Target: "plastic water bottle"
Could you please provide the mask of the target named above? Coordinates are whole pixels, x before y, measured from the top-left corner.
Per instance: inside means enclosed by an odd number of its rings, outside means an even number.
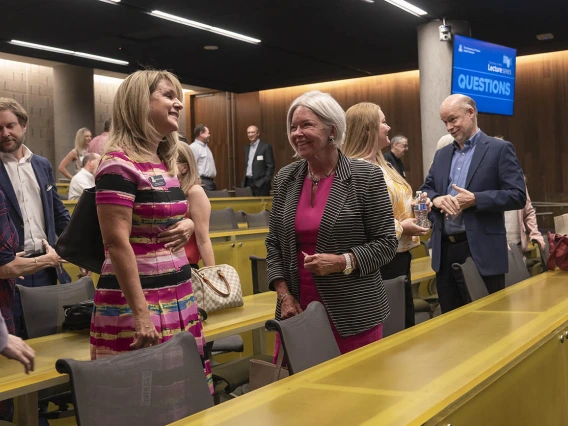
[[[414,208],[414,215],[417,220],[416,224],[421,227],[430,228],[431,224],[427,217],[428,215],[428,210],[425,197],[424,198],[421,196],[422,192],[420,191],[416,191],[415,201]]]

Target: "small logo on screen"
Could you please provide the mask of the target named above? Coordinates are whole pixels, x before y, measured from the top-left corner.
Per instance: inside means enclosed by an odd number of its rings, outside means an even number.
[[[509,69],[511,66],[512,58],[509,57],[505,55],[503,55],[503,62]]]
[[[463,52],[463,48],[462,44],[459,44],[458,52],[459,50],[459,52]]]

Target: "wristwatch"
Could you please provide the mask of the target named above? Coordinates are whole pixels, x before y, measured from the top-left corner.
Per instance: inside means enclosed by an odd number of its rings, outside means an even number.
[[[344,275],[348,275],[352,273],[353,271],[353,267],[350,254],[348,253],[344,253],[343,255],[345,258],[346,262],[346,266],[343,272]]]

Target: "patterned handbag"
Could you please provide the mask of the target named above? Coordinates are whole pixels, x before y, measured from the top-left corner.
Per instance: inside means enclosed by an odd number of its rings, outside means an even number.
[[[209,267],[204,267],[198,270],[192,270],[192,281],[193,291],[197,300],[197,305],[208,313],[223,309],[243,306],[243,302],[242,291],[239,277],[237,272],[232,266],[225,264],[221,264]]]

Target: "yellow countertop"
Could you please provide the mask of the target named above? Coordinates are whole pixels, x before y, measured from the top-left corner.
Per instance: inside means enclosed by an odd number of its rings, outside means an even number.
[[[35,371],[28,375],[24,374],[24,367],[19,363],[0,356],[0,400],[22,395],[62,383],[65,383],[68,379],[66,375],[60,375],[55,369],[55,362],[60,358],[70,358],[80,360],[90,360],[89,335],[88,330],[83,332],[63,333],[28,340],[27,343],[36,351]],[[271,292],[244,297],[244,306],[210,313],[208,319],[204,323],[204,333],[207,340],[213,340],[262,327],[266,321],[274,317],[276,298],[276,293]]]
[[[568,321],[568,272],[556,271],[539,275],[461,308],[268,386],[174,423],[176,425],[222,425],[226,424],[303,426],[345,424],[354,425],[421,425],[511,363],[539,341]]]

